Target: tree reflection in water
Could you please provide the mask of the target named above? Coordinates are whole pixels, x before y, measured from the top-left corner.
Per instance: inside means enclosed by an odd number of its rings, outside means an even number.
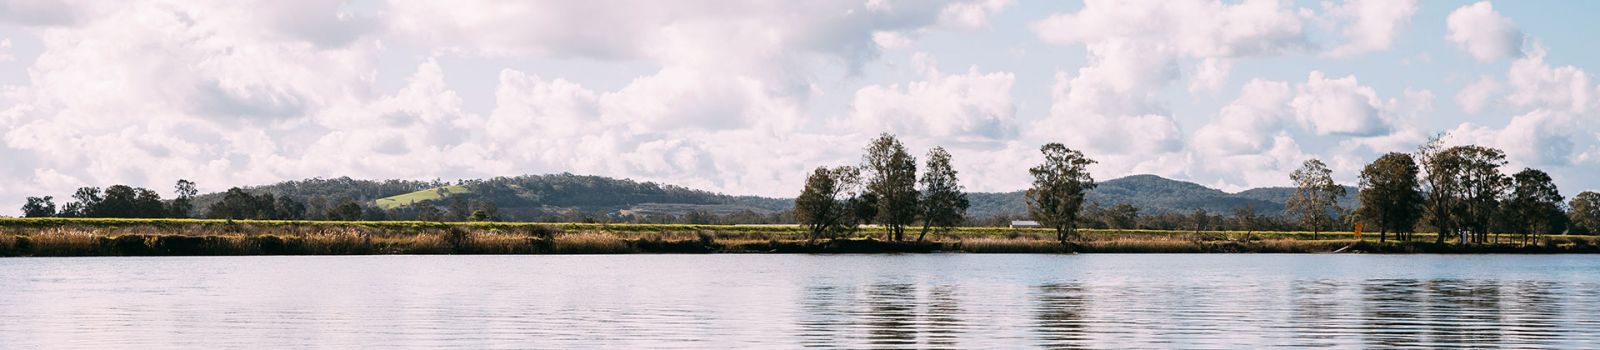
[[[1079,283],[1071,283],[1052,283],[1038,286],[1035,290],[1037,303],[1036,311],[1037,323],[1036,331],[1039,336],[1041,346],[1049,348],[1082,348],[1088,346],[1085,321],[1085,310],[1086,304],[1084,287]]]
[[[868,310],[862,316],[868,329],[868,341],[874,345],[915,345],[918,330],[915,326],[917,301],[915,285],[907,283],[894,283],[892,284],[875,284],[868,287],[865,304]]]

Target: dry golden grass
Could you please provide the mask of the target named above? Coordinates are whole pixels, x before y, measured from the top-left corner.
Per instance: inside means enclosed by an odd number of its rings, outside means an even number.
[[[625,240],[613,235],[597,233],[560,234],[554,238],[553,249],[550,253],[563,254],[609,254],[632,253],[636,252]]]
[[[79,225],[69,220],[55,225],[0,225],[0,256],[183,255],[298,254],[608,254],[631,253],[841,253],[956,251],[976,253],[1061,253],[1065,252],[1176,253],[1225,252],[1305,253],[1331,252],[1353,244],[1352,251],[1376,252],[1525,253],[1600,252],[1595,236],[1544,236],[1527,246],[1516,243],[1460,247],[1422,242],[1393,242],[1379,246],[1371,235],[1361,242],[1350,237],[1328,236],[1318,241],[1302,235],[1263,235],[1234,232],[1109,231],[1080,234],[1065,245],[1056,241],[1053,232],[1033,230],[995,231],[978,235],[962,231],[930,232],[926,242],[882,242],[869,239],[847,239],[835,241],[807,241],[787,232],[723,230],[708,226],[655,226],[614,230],[602,226],[568,229],[545,225],[401,225],[250,223],[236,224],[201,221],[133,221],[125,225]]]

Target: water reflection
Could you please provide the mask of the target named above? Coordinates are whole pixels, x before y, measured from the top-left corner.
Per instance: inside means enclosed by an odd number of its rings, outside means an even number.
[[[959,302],[960,297],[954,285],[938,285],[931,288],[929,292],[925,326],[928,339],[926,344],[933,348],[953,348],[957,345],[957,341],[962,335],[962,330],[966,325],[959,316],[964,313]]]
[[[1036,329],[1040,339],[1039,346],[1050,348],[1081,348],[1086,346],[1085,306],[1088,304],[1084,297],[1085,292],[1083,286],[1077,283],[1056,283],[1039,286],[1035,292],[1037,303],[1035,312],[1037,320]]]
[[[1313,280],[1292,282],[1290,297],[1293,305],[1290,322],[1292,335],[1296,346],[1326,346],[1337,345],[1347,331],[1341,328],[1339,323],[1345,319],[1339,314],[1344,309],[1337,303],[1341,301],[1338,294],[1344,286],[1342,282],[1327,280]]]
[[[1260,348],[1264,347],[1419,348],[1583,348],[1600,344],[1600,260],[1589,257],[1479,257],[1169,256],[1183,263],[1147,264],[1148,256],[755,256],[196,258],[174,259],[0,259],[0,348],[270,348],[274,347],[651,348]],[[1429,266],[1420,272],[1376,273],[1365,268],[1396,266]],[[821,262],[848,272],[818,272],[813,266]],[[1494,262],[1459,267],[1470,258]]]
[[[845,309],[849,304],[846,298],[847,291],[843,291],[839,288],[834,286],[806,286],[803,291],[799,302],[801,312],[798,313],[797,324],[799,343],[807,347],[839,347],[840,330],[846,329],[848,325]]]
[[[1419,347],[1421,331],[1428,323],[1422,319],[1420,311],[1424,302],[1422,286],[1423,282],[1413,279],[1395,279],[1393,280],[1371,280],[1363,282],[1361,288],[1361,302],[1363,327],[1366,331],[1363,337],[1365,347]]]
[[[915,285],[909,284],[874,284],[867,289],[865,304],[867,310],[861,317],[867,326],[869,343],[875,345],[915,345],[917,336],[916,313],[917,302]]]

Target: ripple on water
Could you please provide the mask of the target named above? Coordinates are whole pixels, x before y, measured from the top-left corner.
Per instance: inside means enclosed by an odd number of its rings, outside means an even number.
[[[1586,257],[1512,256],[1490,257],[1446,256],[1186,255],[1085,255],[723,256],[495,257],[267,257],[67,259],[0,259],[0,342],[17,347],[147,348],[378,347],[510,348],[543,347],[709,348],[771,346],[854,348],[1236,348],[1270,346],[1571,348],[1600,344],[1600,281],[1590,271],[1600,271],[1600,261]]]

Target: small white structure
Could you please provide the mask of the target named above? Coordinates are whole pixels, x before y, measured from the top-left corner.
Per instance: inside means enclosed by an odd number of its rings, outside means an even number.
[[[1011,221],[1010,228],[1041,228],[1042,226],[1039,222],[1035,221],[1017,220],[1015,221]]]

